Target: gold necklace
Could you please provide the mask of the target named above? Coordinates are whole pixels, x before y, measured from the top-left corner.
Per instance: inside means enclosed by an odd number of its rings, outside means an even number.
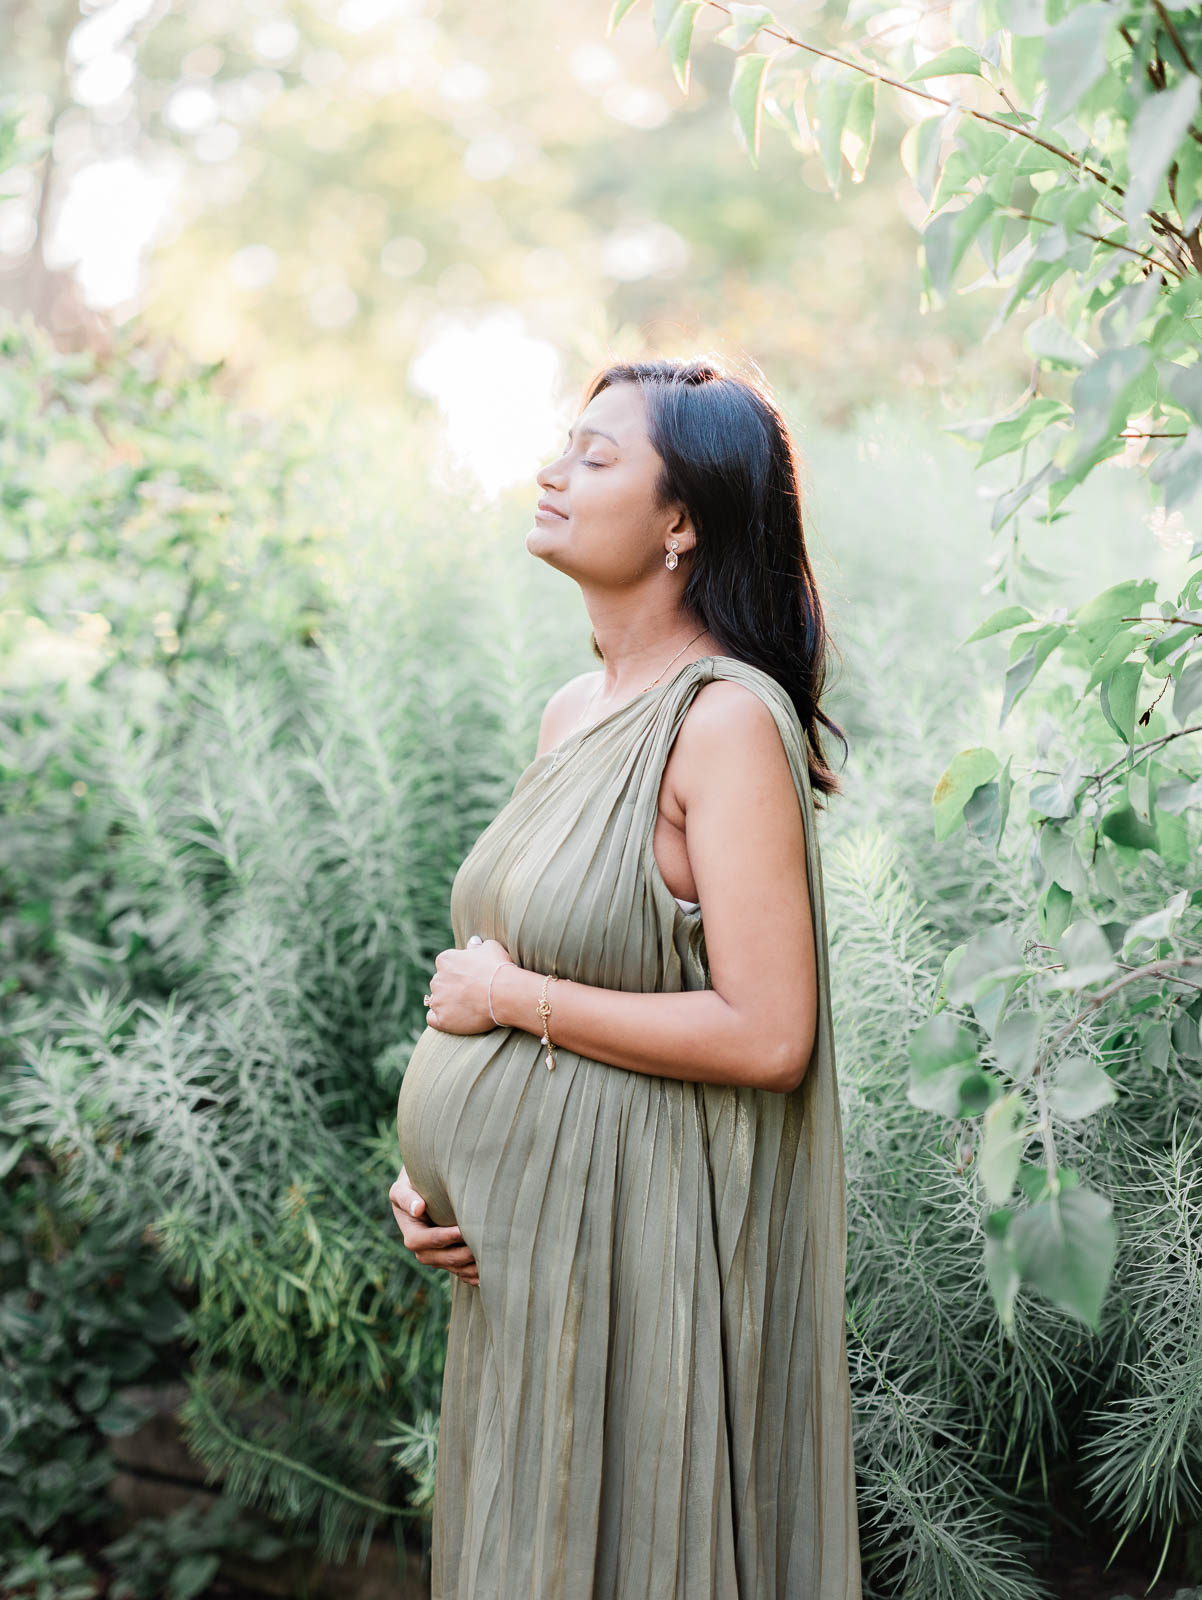
[[[648,691],[659,679],[667,669],[683,652],[690,645],[703,635],[707,631],[703,628],[682,646],[665,664],[645,688],[621,704],[624,706]],[[586,708],[584,716],[574,729],[559,742],[559,749],[578,732],[588,730],[587,717],[596,701],[600,686],[594,691]],[[551,764],[549,770],[553,771],[558,762],[556,758]],[[613,708],[618,711],[622,706]]]

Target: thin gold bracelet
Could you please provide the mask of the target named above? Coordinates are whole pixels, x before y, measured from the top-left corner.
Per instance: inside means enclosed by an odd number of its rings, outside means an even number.
[[[551,1007],[547,999],[548,986],[551,981],[559,981],[556,974],[547,974],[544,979],[541,995],[537,1007],[537,1012],[543,1023],[543,1031],[541,1042],[547,1048],[546,1065],[548,1070],[555,1070],[555,1046],[549,1038],[549,1023],[551,1012]]]

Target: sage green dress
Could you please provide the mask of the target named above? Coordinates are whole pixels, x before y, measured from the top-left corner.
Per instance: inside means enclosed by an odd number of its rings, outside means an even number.
[[[477,839],[455,877],[449,906],[456,949],[474,933],[501,940],[519,966],[614,990],[668,992],[709,987],[702,910],[684,910],[660,876],[652,846],[663,764],[696,690],[715,677],[745,684],[773,710],[803,810],[819,979],[818,1043],[802,1085],[793,1093],[666,1079],[558,1050],[553,1072],[535,1033],[508,1026],[469,1036],[426,1029],[409,1060],[398,1100],[397,1135],[407,1172],[437,1225],[458,1222],[479,1266],[479,1287],[454,1279],[442,1398],[432,1534],[432,1600],[861,1600],[861,1586],[844,1309],[846,1222],[841,1122],[833,1049],[822,875],[801,725],[786,692],[767,674],[730,656],[704,656],[543,754],[520,774],[510,799]]]

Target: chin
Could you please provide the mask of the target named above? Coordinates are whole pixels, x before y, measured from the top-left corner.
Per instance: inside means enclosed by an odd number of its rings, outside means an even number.
[[[553,558],[553,553],[561,547],[559,543],[545,526],[536,523],[529,530],[525,539],[525,547],[530,554],[549,561],[551,565],[558,565]]]

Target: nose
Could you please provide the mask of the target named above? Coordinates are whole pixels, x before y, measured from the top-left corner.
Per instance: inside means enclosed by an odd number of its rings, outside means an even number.
[[[558,482],[562,481],[562,474],[557,471],[567,455],[567,451],[563,451],[559,456],[541,469],[536,476],[536,481],[541,488],[546,489],[554,488]]]

